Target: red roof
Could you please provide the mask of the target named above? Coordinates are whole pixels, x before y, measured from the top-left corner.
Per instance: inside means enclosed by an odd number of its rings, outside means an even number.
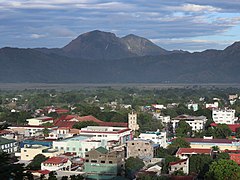
[[[84,116],[76,118],[80,121],[79,122],[87,121],[90,121],[98,123],[102,123],[104,122],[100,120],[91,115],[87,115],[89,116]]]
[[[59,164],[66,163],[68,160],[68,158],[58,157],[52,157],[43,162],[45,164]]]
[[[206,149],[192,148],[179,148],[176,154],[176,155],[187,154],[210,154],[212,153],[212,149]]]
[[[236,132],[239,127],[240,129],[240,124],[227,124],[229,128],[230,128],[232,132]],[[215,127],[219,124],[214,123],[209,124],[214,127]]]
[[[107,126],[120,127],[128,127],[128,123],[120,122],[103,122],[98,124],[101,126]]]
[[[197,143],[219,143],[228,144],[232,144],[234,142],[238,142],[237,140],[221,139],[212,139],[196,138],[185,138],[186,141],[190,143],[196,142]]]
[[[31,171],[34,173],[35,172],[45,175],[49,174],[51,171],[47,170],[38,170],[34,171]]]
[[[184,159],[174,162],[170,162],[169,164],[170,166],[182,163],[187,161],[189,159]]]

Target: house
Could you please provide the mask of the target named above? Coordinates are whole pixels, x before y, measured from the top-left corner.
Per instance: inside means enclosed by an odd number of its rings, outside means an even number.
[[[208,119],[204,116],[193,116],[182,114],[184,115],[180,115],[174,118],[172,118],[171,122],[173,126],[174,131],[178,126],[179,121],[184,121],[189,124],[192,128],[193,131],[198,131],[203,129],[205,124],[207,120]]]
[[[176,153],[176,157],[180,157],[178,158],[183,159],[189,158],[193,155],[199,154],[203,154],[207,155],[212,156],[213,151],[212,149],[208,149],[192,148],[179,148],[177,152]]]
[[[47,157],[51,157],[56,156],[62,153],[63,153],[63,151],[59,151],[55,149],[52,149],[48,147],[40,145],[26,145],[22,148],[21,149],[20,156],[21,160],[27,160],[25,161],[32,160],[36,155],[41,154],[42,154]]]
[[[230,157],[230,159],[234,161],[239,165],[240,165],[240,150],[225,150],[224,152],[228,153]]]
[[[127,158],[132,157],[139,157],[139,158],[144,160],[145,159],[151,159],[157,156],[157,150],[158,150],[160,146],[159,144],[155,144],[153,141],[149,140],[138,139],[134,139],[134,140],[127,141],[126,145],[127,151]]]
[[[166,148],[167,144],[166,142],[167,142],[166,136],[166,132],[160,132],[159,130],[155,132],[150,131],[144,132],[146,133],[141,133],[139,136],[140,139],[146,140],[150,140],[154,142],[155,144],[159,144],[160,146],[161,147]]]
[[[240,128],[240,124],[227,124],[227,125],[234,135],[236,133],[238,128]],[[211,123],[210,126],[215,127],[217,127],[218,124],[214,123]]]
[[[196,103],[191,103],[187,104],[188,109],[190,110],[197,111],[198,109],[198,104]]]
[[[84,172],[86,173],[87,179],[111,179],[123,173],[125,163],[124,160],[124,151],[122,150],[114,150],[110,151],[102,147],[98,147],[100,148],[93,149],[85,154]]]
[[[189,159],[187,158],[188,159],[184,159],[174,162],[170,162],[169,165],[169,174],[172,174],[176,171],[180,170],[184,172],[185,174],[189,174]]]
[[[3,151],[9,153],[14,153],[18,151],[19,145],[17,141],[8,139],[1,137],[0,138],[0,151]]]
[[[217,101],[213,103],[209,103],[205,104],[206,109],[217,109],[219,107],[219,103]]]
[[[235,115],[235,111],[234,109],[230,109],[224,108],[226,109],[213,109],[212,112],[212,118],[215,123],[220,124],[234,124],[236,120],[237,122],[237,117]]]
[[[68,127],[61,127],[54,129],[49,132],[48,134],[49,135],[44,138],[47,139],[53,139],[51,140],[63,139],[73,137],[75,135],[79,134],[80,132],[80,130],[78,129],[71,129]]]
[[[67,158],[61,157],[52,157],[50,158],[45,161],[41,163],[41,170],[56,171],[62,170],[65,171],[70,171],[71,169],[71,165],[72,165],[71,161]]]

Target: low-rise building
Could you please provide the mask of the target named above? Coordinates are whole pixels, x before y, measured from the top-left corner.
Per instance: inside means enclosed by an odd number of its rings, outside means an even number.
[[[47,157],[51,157],[59,155],[62,153],[63,153],[63,151],[59,151],[55,149],[52,149],[48,147],[40,145],[26,145],[22,148],[21,149],[20,156],[21,160],[32,160],[36,155],[41,154],[42,154]]]
[[[102,136],[101,140],[97,140],[93,139],[89,134],[89,136],[85,136],[79,135],[81,136],[76,136],[69,138],[61,140],[55,141],[53,141],[53,148],[59,150],[66,152],[75,153],[76,153],[76,155],[84,158],[85,157],[85,153],[91,150],[92,149],[97,148],[101,146],[107,148],[108,150],[108,142]]]
[[[27,119],[25,120],[27,121],[29,126],[41,126],[46,123],[53,123],[53,119],[54,120],[52,117],[42,116],[40,117],[39,117]]]
[[[197,111],[198,109],[198,104],[196,103],[191,103],[187,104],[188,109],[190,110]]]
[[[207,120],[208,119],[204,116],[193,116],[187,115],[183,114],[185,115],[181,115],[174,118],[172,118],[171,122],[173,126],[174,131],[178,126],[179,121],[184,121],[189,124],[192,128],[193,131],[198,131],[203,129],[205,124]]]
[[[56,171],[62,170],[66,171],[70,171],[71,169],[71,165],[72,165],[71,161],[67,158],[61,157],[52,157],[50,158],[45,161],[41,163],[41,170]]]
[[[140,139],[146,140],[150,140],[154,142],[155,144],[159,144],[160,146],[161,147],[166,148],[167,144],[166,132],[162,132],[158,131],[154,132],[152,131],[148,131],[144,133],[141,133],[139,136]]]
[[[172,174],[176,171],[181,170],[179,171],[183,171],[185,174],[189,174],[189,159],[184,159],[174,162],[170,162],[169,165],[169,173]]]
[[[9,153],[14,153],[18,151],[19,145],[17,141],[8,139],[1,137],[0,138],[0,151],[3,151]]]
[[[99,141],[103,140],[108,141],[116,141],[122,144],[126,143],[126,141],[131,140],[133,136],[132,134],[132,130],[128,128],[124,127],[119,127],[101,126],[87,126],[89,127],[83,128],[81,130],[80,135],[87,136],[91,136],[93,140],[97,140]]]
[[[227,149],[230,150],[236,150],[240,149],[240,142],[237,140],[221,139],[203,138],[185,138],[186,141],[190,143],[191,148],[208,149],[212,148],[214,146],[218,146],[221,151],[223,151]]]
[[[237,122],[237,117],[235,115],[235,110],[233,109],[228,109],[224,108],[226,109],[213,109],[212,114],[212,118],[215,123],[220,124],[234,124],[236,120]]]
[[[109,151],[102,147],[98,147],[100,148],[93,149],[85,154],[84,172],[86,173],[87,178],[92,179],[111,179],[123,173],[125,161],[124,163],[124,151],[122,150],[117,150]]]
[[[127,151],[127,158],[132,157],[139,157],[141,159],[149,159],[153,158],[157,156],[157,150],[159,149],[160,145],[158,144],[156,144],[152,141],[150,140],[137,139],[129,141],[126,143]]]
[[[205,107],[208,109],[215,109],[219,107],[219,103],[217,101],[213,103],[209,103],[205,104]]]
[[[189,158],[193,155],[199,154],[203,154],[207,155],[212,156],[213,151],[212,149],[208,149],[192,148],[179,148],[176,154],[176,157],[180,157],[178,158],[183,159]]]

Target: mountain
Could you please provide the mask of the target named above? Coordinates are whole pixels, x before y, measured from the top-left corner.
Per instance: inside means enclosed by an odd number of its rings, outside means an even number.
[[[155,55],[169,54],[169,51],[166,50],[156,45],[150,41],[148,39],[144,38],[131,34],[126,36],[122,38],[121,38],[126,45],[129,51],[133,53],[139,55],[137,56]]]
[[[124,43],[120,38],[116,37],[116,35],[112,33],[95,30],[87,33],[85,33],[79,36],[64,47],[62,49],[68,56],[73,57],[80,57],[90,59],[116,59],[130,57],[136,56],[135,54],[128,50],[127,46]]]
[[[209,49],[202,52],[196,52],[192,53],[179,51],[167,51],[157,46],[147,39],[133,35],[128,35],[122,38],[117,37],[112,33],[97,31],[93,31],[81,35],[64,47],[51,49],[43,48],[28,49],[12,48],[9,47],[0,49],[0,83],[21,83],[25,82],[32,83],[240,83],[239,71],[240,63],[240,42],[236,42],[222,50]]]

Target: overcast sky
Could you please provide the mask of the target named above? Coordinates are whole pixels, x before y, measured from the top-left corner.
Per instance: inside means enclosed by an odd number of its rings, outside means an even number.
[[[207,49],[222,49],[236,41],[240,41],[240,0],[121,0],[117,1],[99,0],[0,0],[0,47],[10,46],[11,47],[50,47],[62,47],[82,33],[98,29],[104,31],[112,32],[121,37],[129,34],[133,34],[147,38],[151,40],[158,45],[168,50],[179,49],[194,51],[199,51]]]

